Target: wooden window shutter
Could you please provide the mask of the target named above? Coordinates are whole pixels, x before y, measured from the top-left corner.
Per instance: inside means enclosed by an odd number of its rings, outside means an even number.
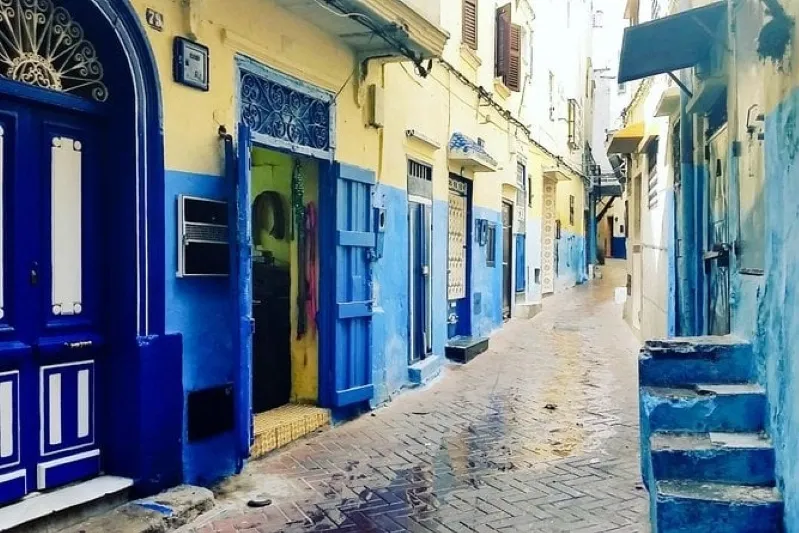
[[[511,4],[508,4],[496,10],[496,35],[495,58],[495,76],[502,79],[504,83],[507,77],[510,63],[511,17]]]
[[[462,23],[462,43],[466,46],[473,50],[477,50],[478,46],[478,0],[463,0]]]
[[[510,51],[508,71],[505,81],[506,86],[513,91],[520,91],[521,85],[521,29],[520,25],[510,24]]]

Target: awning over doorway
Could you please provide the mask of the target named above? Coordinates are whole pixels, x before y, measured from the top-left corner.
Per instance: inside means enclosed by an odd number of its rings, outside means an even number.
[[[707,57],[720,24],[726,16],[727,1],[718,1],[705,6],[696,8],[626,28],[624,32],[618,77],[619,83],[627,82],[694,66]]]
[[[638,147],[645,136],[645,122],[636,122],[625,127],[615,132],[612,137],[607,149],[607,154],[628,154],[637,152]]]
[[[475,172],[485,172],[496,171],[498,167],[498,162],[486,151],[485,147],[475,140],[461,133],[457,132],[452,135],[449,144],[449,161],[455,165],[469,169]]]

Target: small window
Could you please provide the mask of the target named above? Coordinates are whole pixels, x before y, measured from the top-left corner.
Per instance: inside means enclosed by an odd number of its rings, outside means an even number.
[[[487,227],[486,250],[486,266],[494,267],[496,263],[496,227],[497,227],[495,223],[489,223]]]
[[[603,27],[604,19],[604,12],[600,10],[599,10],[594,13],[593,20],[593,27],[596,28],[601,28]]]
[[[568,113],[567,117],[568,131],[568,142],[571,148],[574,148],[578,146],[580,141],[577,124],[578,110],[578,103],[576,99],[568,99]]]
[[[659,179],[657,165],[657,160],[659,145],[658,140],[656,139],[650,142],[646,149],[648,172],[648,205],[651,210],[658,205]]]
[[[575,197],[574,195],[570,195],[569,200],[569,222],[572,227],[575,223]]]
[[[463,0],[462,25],[462,41],[464,45],[473,50],[478,50],[478,0]]]
[[[617,86],[618,94],[620,95],[624,94],[626,91],[626,85],[623,81],[622,83],[618,83],[618,88]]]
[[[528,203],[528,207],[533,207],[533,195],[532,188],[533,190],[532,183],[532,178],[528,176],[527,181],[527,187]]]

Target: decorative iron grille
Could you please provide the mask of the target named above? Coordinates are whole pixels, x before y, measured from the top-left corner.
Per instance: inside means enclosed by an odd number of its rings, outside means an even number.
[[[309,153],[331,152],[331,102],[323,99],[314,97],[299,90],[247,71],[242,71],[240,81],[241,119],[253,132],[267,137],[277,145],[297,150],[298,147],[306,148]]]
[[[108,90],[103,81],[103,68],[92,43],[85,39],[83,28],[76,22],[65,8],[56,5],[50,0],[0,0],[0,76],[15,81],[42,88],[69,93],[103,102],[108,98]]]

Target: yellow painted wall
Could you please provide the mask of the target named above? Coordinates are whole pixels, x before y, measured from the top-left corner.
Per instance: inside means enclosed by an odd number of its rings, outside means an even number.
[[[572,176],[570,180],[565,180],[557,182],[557,195],[556,200],[557,220],[560,220],[562,231],[568,231],[577,235],[584,235],[584,208],[585,198],[584,185],[582,179],[577,176]],[[570,223],[570,196],[574,196],[574,224]]]
[[[336,159],[371,170],[377,168],[378,152],[378,136],[376,131],[365,126],[365,107],[358,107],[354,71],[357,63],[353,52],[337,39],[327,35],[309,23],[270,2],[258,0],[236,0],[234,9],[229,1],[211,0],[200,3],[195,28],[199,42],[210,48],[210,92],[204,92],[175,83],[172,78],[172,50],[174,37],[187,35],[189,24],[181,0],[132,0],[150,40],[160,73],[163,102],[166,154],[166,165],[168,169],[216,175],[222,174],[222,156],[216,130],[222,124],[231,132],[235,131],[237,101],[235,55],[239,53],[250,57],[270,67],[334,93],[342,91],[336,102]],[[157,32],[143,22],[147,6],[164,14],[164,32]]]
[[[438,65],[426,79],[416,76],[408,65],[390,63],[383,66],[385,93],[385,126],[381,133],[383,152],[379,173],[380,182],[404,189],[406,185],[406,159],[411,157],[433,165],[433,180],[434,198],[445,201],[448,197],[448,177],[450,173],[460,174],[473,181],[473,201],[475,206],[500,211],[503,182],[515,184],[517,151],[526,155],[524,146],[512,151],[517,133],[515,127],[509,127],[507,120],[491,107],[479,104],[477,94],[449,71]],[[449,164],[447,147],[450,137],[458,131],[474,139],[485,139],[487,152],[499,162],[500,168],[497,172],[474,172]],[[414,130],[435,141],[440,147],[436,149],[406,135],[406,130]]]
[[[309,332],[301,339],[297,339],[297,298],[299,283],[302,274],[298,269],[298,252],[296,239],[291,240],[289,231],[285,240],[278,240],[262,231],[262,249],[273,251],[277,262],[289,262],[291,279],[290,296],[291,330],[291,370],[292,378],[291,397],[292,401],[316,403],[318,396],[318,338],[315,324],[309,322]],[[290,213],[291,179],[294,161],[291,155],[259,148],[254,148],[252,156],[252,198],[264,191],[270,190],[278,192],[284,197],[288,215]],[[319,173],[318,164],[314,159],[302,158],[302,169],[305,179],[304,203],[317,202],[318,196]]]

